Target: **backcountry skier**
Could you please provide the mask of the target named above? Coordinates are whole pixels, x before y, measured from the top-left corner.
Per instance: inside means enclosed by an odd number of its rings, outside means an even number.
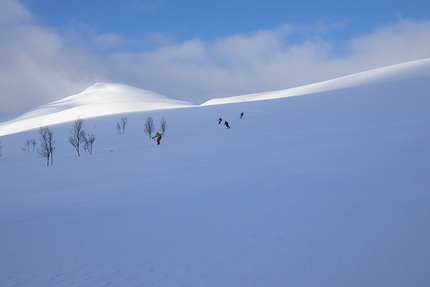
[[[162,134],[158,132],[157,132],[155,136],[154,135],[153,139],[157,138],[157,145],[160,145],[161,137],[162,139],[163,134]]]

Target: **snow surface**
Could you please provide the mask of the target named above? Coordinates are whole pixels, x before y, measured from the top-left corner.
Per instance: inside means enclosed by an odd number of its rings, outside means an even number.
[[[35,152],[24,153],[20,149],[28,138],[38,138],[37,129],[9,133],[0,138],[3,144],[3,155],[0,159],[0,286],[430,286],[430,76],[414,76],[412,67],[399,78],[362,83],[302,96],[177,109],[151,110],[84,119],[84,130],[97,134],[93,155],[83,154],[80,158],[67,140],[73,122],[50,124],[56,143],[53,166],[47,167],[44,159],[37,157]],[[168,127],[160,146],[143,133],[144,120],[150,115],[157,123],[165,115]],[[115,125],[123,115],[130,119],[124,135],[117,135]],[[229,131],[216,122],[220,116],[231,124]],[[429,66],[427,59],[416,66]],[[239,120],[240,111],[246,114]]]
[[[419,60],[390,66],[350,75],[330,80],[304,86],[271,92],[259,93],[226,98],[213,99],[201,104],[204,105],[210,105],[231,103],[272,99],[311,94],[348,88],[379,83],[390,82],[408,79],[421,78],[423,77],[428,78],[430,77],[430,58],[427,59]]]
[[[76,120],[78,117],[82,119],[107,115],[162,109],[167,109],[193,106],[193,104],[186,102],[167,98],[154,92],[142,90],[129,86],[120,84],[104,83],[97,83],[81,93],[45,105],[15,116],[9,116],[9,119],[0,124],[0,136],[14,132],[18,132],[43,126],[61,123]]]

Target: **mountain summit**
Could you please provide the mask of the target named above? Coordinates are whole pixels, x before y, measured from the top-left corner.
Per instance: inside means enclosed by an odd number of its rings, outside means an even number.
[[[81,93],[41,106],[19,115],[12,119],[0,122],[0,136],[49,125],[72,121],[78,118],[88,118],[115,114],[196,106],[191,103],[167,98],[154,92],[143,90],[126,85],[110,83],[96,83]],[[384,67],[308,85],[282,90],[223,98],[213,99],[200,105],[205,106],[255,101],[266,100],[296,96],[314,94],[331,91],[349,89],[359,87],[367,87],[384,83],[396,82],[414,79],[424,79],[430,77],[430,58]]]
[[[97,83],[82,92],[48,104],[41,106],[19,115],[15,118],[6,122],[0,123],[0,135],[18,132],[42,126],[56,124],[64,122],[72,121],[78,118],[88,118],[116,114],[153,110],[167,109],[194,106],[191,103],[167,98],[154,92],[139,89],[126,85],[110,83]]]

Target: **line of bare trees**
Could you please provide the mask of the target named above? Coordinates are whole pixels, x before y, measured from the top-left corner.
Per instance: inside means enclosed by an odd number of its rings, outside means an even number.
[[[145,134],[149,136],[150,139],[155,130],[155,125],[154,121],[152,117],[148,117],[145,121],[144,126],[144,130]],[[125,131],[125,127],[128,126],[128,118],[123,116],[119,122],[117,122],[116,129],[118,134],[123,135]],[[167,122],[165,117],[164,118],[164,115],[160,121],[160,129],[161,133],[165,134],[167,127]]]
[[[47,166],[52,165],[53,163],[53,152],[56,148],[55,145],[55,141],[53,138],[53,132],[46,126],[44,127],[40,127],[38,132],[40,137],[41,144],[40,145],[40,149],[37,149],[38,155],[47,159]],[[37,144],[36,139],[32,138],[26,141],[25,146],[20,149],[27,153],[30,151],[30,146],[33,146],[33,153]],[[0,141],[0,156],[2,156],[2,152],[3,146],[2,141]]]
[[[152,117],[148,117],[145,122],[144,129],[145,134],[149,136],[150,139],[155,130],[155,126],[154,121]],[[164,136],[167,128],[167,122],[164,115],[160,121],[160,131]]]
[[[68,139],[69,143],[74,147],[79,158],[81,154],[81,147],[82,145],[85,151],[92,155],[93,149],[93,144],[96,138],[95,134],[91,133],[87,133],[83,130],[84,124],[84,119],[78,119],[74,121],[73,128],[70,132],[70,135]],[[40,157],[46,158],[46,166],[53,165],[53,153],[56,148],[55,145],[54,134],[52,130],[51,131],[47,125],[38,129],[40,145],[37,151]],[[155,130],[155,125],[152,117],[148,117],[145,122],[144,132],[151,138]],[[35,138],[31,138],[26,141],[25,146],[20,148],[28,154],[30,151],[30,147],[32,147],[33,153],[38,144]],[[125,129],[128,125],[128,118],[123,116],[117,124],[117,132],[124,135]],[[159,130],[165,135],[167,127],[166,118],[163,116],[159,124]],[[0,156],[2,156],[3,146],[2,141],[0,141]]]
[[[73,129],[70,131],[71,135],[69,138],[69,142],[76,150],[79,158],[80,154],[80,148],[82,144],[84,146],[84,150],[89,152],[89,155],[92,155],[93,146],[94,140],[95,142],[96,137],[93,133],[87,134],[86,133],[83,129],[84,124],[84,120],[82,119],[78,119],[74,121]]]
[[[80,146],[84,144],[84,149],[89,152],[90,156],[92,154],[93,146],[96,136],[92,133],[88,134],[87,135],[83,129],[84,124],[82,119],[77,119],[74,123],[73,129],[69,138],[69,142],[76,150],[80,157]],[[45,127],[40,127],[39,132],[40,143],[39,147],[40,147],[37,151],[40,156],[46,158],[47,162],[47,166],[53,165],[53,153],[56,148],[55,145],[54,135],[53,131],[49,129],[46,125]],[[28,153],[30,145],[33,145],[33,151],[37,143],[35,139],[31,139],[26,141],[26,148],[21,148]]]

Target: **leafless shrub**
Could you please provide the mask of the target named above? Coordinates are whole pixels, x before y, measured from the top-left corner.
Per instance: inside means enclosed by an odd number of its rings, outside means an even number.
[[[128,118],[126,117],[122,117],[120,122],[121,130],[122,130],[122,134],[124,134],[125,130],[125,127],[128,126]]]
[[[163,115],[163,117],[160,121],[160,129],[163,135],[165,136],[165,134],[167,127],[167,123],[165,118]]]
[[[40,127],[39,132],[41,144],[40,142],[40,149],[37,150],[39,154],[41,157],[45,157],[47,160],[47,166],[49,166],[50,159],[51,161],[51,165],[53,165],[53,152],[56,148],[55,147],[55,141],[53,138],[53,133],[47,126],[45,127]]]
[[[155,129],[154,121],[153,121],[152,117],[148,117],[145,122],[145,126],[144,130],[145,134],[149,136],[149,138],[151,138],[153,133]]]
[[[96,136],[94,134],[90,133],[91,134],[86,135],[84,139],[85,144],[84,145],[84,150],[87,151],[88,151],[89,155],[92,155],[93,146],[94,140],[95,142]]]
[[[83,122],[85,122],[81,119],[76,119],[78,120],[75,120],[73,129],[74,130],[70,131],[71,135],[69,138],[69,142],[76,150],[79,158],[80,154],[80,146],[84,141],[85,137],[85,133],[83,130]]]

